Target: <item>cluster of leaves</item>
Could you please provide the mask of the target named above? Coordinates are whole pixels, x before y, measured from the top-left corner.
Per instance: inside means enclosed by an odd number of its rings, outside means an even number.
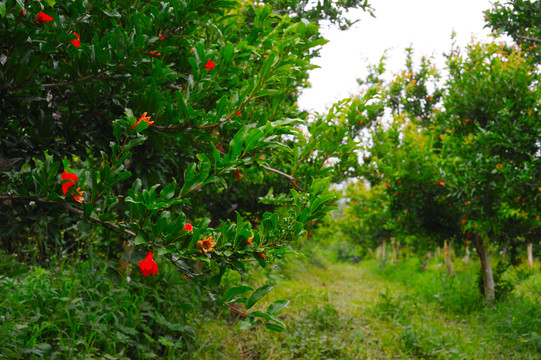
[[[0,225],[2,247],[23,259],[38,260],[45,264],[50,256],[70,254],[72,239],[87,239],[87,257],[98,251],[110,258],[122,258],[121,269],[141,259],[149,251],[168,259],[197,285],[215,291],[227,270],[245,271],[246,262],[257,262],[262,266],[292,251],[290,245],[305,234],[304,226],[326,216],[335,197],[329,185],[350,176],[356,162],[355,152],[360,146],[357,136],[371,108],[368,103],[377,91],[371,90],[362,98],[341,102],[328,114],[307,122],[295,103],[297,87],[304,85],[318,47],[324,44],[317,23],[302,16],[292,17],[286,11],[293,3],[272,5],[206,0],[183,2],[139,2],[73,1],[68,3],[9,1],[0,2],[0,58],[1,155],[0,199],[4,205],[0,214],[6,221]],[[274,317],[283,307],[275,306],[264,315],[252,312],[249,319],[263,318],[274,331],[284,325]],[[319,11],[337,20],[342,16],[327,1]],[[341,3],[338,9],[358,6],[368,8],[366,1]],[[245,303],[248,309],[260,298],[258,289]],[[145,276],[158,270],[149,256],[147,269]],[[35,252],[24,250],[34,246]]]
[[[492,28],[496,33],[509,35],[532,58],[538,63],[541,59],[541,28],[540,24],[541,18],[541,5],[538,1],[518,0],[510,0],[503,3],[498,1],[493,4],[493,7],[485,12],[485,18],[488,27]]]

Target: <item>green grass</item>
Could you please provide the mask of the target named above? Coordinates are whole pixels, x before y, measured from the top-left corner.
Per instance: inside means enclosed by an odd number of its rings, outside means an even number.
[[[0,358],[15,359],[93,359],[176,358],[188,350],[192,350],[195,343],[195,331],[186,324],[185,312],[197,298],[192,299],[185,297],[191,292],[183,291],[187,286],[181,283],[181,275],[164,269],[159,278],[143,278],[129,282],[103,260],[90,260],[72,265],[60,264],[51,271],[38,267],[30,267],[24,274],[19,266],[18,276],[0,276],[0,290],[4,295],[0,302]]]
[[[428,271],[419,272],[419,261],[414,259],[382,267],[372,259],[358,264],[329,262],[319,251],[309,251],[307,261],[299,261],[292,257],[277,271],[268,266],[265,271],[248,272],[245,281],[255,287],[270,282],[275,283],[275,290],[258,302],[253,310],[263,310],[275,300],[288,299],[292,304],[279,316],[287,325],[286,331],[277,334],[257,325],[249,330],[234,330],[239,318],[224,307],[208,300],[206,294],[199,294],[188,280],[165,263],[160,263],[160,276],[145,278],[133,271],[131,281],[104,260],[96,259],[60,264],[49,269],[21,266],[5,255],[0,263],[0,290],[6,295],[0,299],[0,359],[338,359],[539,359],[541,355],[541,289],[538,272],[522,268],[512,269],[502,275],[514,284],[514,291],[505,299],[488,307],[479,293],[476,264],[464,265],[456,262],[456,276],[448,277],[436,258],[430,262]],[[239,274],[231,273],[225,277],[228,284],[241,284]]]
[[[326,263],[324,267],[318,259],[317,266],[297,265],[287,269],[287,278],[279,282],[267,302],[284,298],[291,299],[292,305],[282,316],[289,328],[283,333],[271,333],[260,327],[240,332],[232,330],[236,321],[227,318],[201,323],[200,337],[215,340],[199,348],[194,358],[209,359],[368,359],[537,359],[541,356],[538,336],[541,325],[541,304],[522,297],[512,297],[493,306],[486,305],[477,288],[475,265],[459,268],[456,276],[448,277],[434,265],[430,271],[420,272],[416,262],[388,265],[381,269],[375,261],[364,261],[357,265],[345,263]]]

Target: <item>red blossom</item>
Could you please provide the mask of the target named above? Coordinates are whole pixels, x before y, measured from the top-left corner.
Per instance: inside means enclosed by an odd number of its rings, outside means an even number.
[[[149,54],[156,56],[160,56],[161,54],[161,53],[154,51],[150,51]]]
[[[80,36],[75,32],[72,34],[75,35],[77,38],[77,40],[70,40],[70,41],[74,46],[78,48],[79,46],[80,48]]]
[[[206,238],[205,238],[196,242],[196,248],[199,250],[203,251],[203,253],[206,253],[214,251],[213,247],[218,243],[216,242],[212,242],[213,237],[211,236]]]
[[[37,18],[36,17],[35,23],[43,23],[55,20],[50,16],[46,14],[41,11],[40,11]]]
[[[469,243],[467,240],[465,243],[466,248],[468,246],[469,244]]]
[[[236,168],[235,170],[233,170],[234,175],[235,173],[235,179],[238,180],[242,179],[244,175],[238,170]]]
[[[208,70],[212,70],[216,65],[215,63],[210,60],[208,60],[208,61],[204,67],[204,68]]]
[[[260,257],[260,258],[265,259],[265,255],[261,253],[257,252],[254,251],[254,254]]]
[[[141,273],[147,278],[150,274],[155,275],[156,275],[158,271],[158,267],[156,262],[153,260],[153,256],[151,251],[149,251],[146,256],[145,259],[139,262],[139,265]]]
[[[253,245],[253,242],[254,234],[252,230],[251,235],[247,240],[247,241],[246,245],[248,246],[249,245]]]
[[[67,192],[74,184],[75,186],[75,181],[77,181],[78,177],[76,174],[72,173],[68,173],[64,171],[61,176],[60,182],[61,180],[63,193],[65,196]],[[64,180],[70,180],[68,181],[64,183]]]
[[[193,228],[192,224],[189,223],[187,224],[183,227],[183,230],[190,231],[193,235]]]
[[[158,35],[159,40],[164,40],[164,36],[161,34]]]
[[[445,186],[445,184],[442,180],[438,180],[437,183],[442,186]]]
[[[386,183],[387,188],[390,188],[392,186],[388,183]]]
[[[150,119],[151,118],[146,116],[147,112],[145,112],[141,117],[140,119],[135,122],[131,128],[131,130],[134,130],[137,125],[138,124],[142,121],[144,121],[148,123],[148,127],[149,126],[155,122],[153,121],[149,121]]]
[[[25,15],[25,11],[24,10],[20,10],[20,12],[19,13],[24,16]]]
[[[79,186],[76,190],[76,193],[78,194],[74,194],[71,199],[79,203],[83,203],[84,201],[84,196],[83,198],[84,192],[85,191],[81,191],[80,188]]]

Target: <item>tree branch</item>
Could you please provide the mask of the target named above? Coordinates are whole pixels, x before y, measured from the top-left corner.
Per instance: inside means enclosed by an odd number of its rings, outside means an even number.
[[[68,81],[56,83],[50,83],[42,84],[43,87],[46,88],[62,87],[63,86],[72,85],[89,80],[94,78],[98,78],[101,74],[97,75],[90,75],[82,77],[73,81]]]
[[[299,191],[303,191],[296,183],[296,179],[292,176],[285,173],[279,170],[262,165],[261,166],[261,167],[271,172],[273,172],[282,176],[286,178],[291,182],[295,189]]]
[[[526,40],[537,42],[541,42],[541,39],[537,38],[527,37],[529,36],[515,35],[519,38]]]
[[[71,206],[65,203],[61,202],[46,200],[40,198],[30,197],[11,195],[4,196],[0,194],[0,201],[7,200],[24,200],[33,201],[45,204],[50,204],[61,207],[71,212],[75,213],[79,215],[83,215],[84,219],[87,219],[98,224],[126,234],[131,236],[135,238],[137,234],[130,230],[122,228],[118,225],[108,221],[104,221],[95,217],[90,216],[88,217],[84,217],[84,211]]]

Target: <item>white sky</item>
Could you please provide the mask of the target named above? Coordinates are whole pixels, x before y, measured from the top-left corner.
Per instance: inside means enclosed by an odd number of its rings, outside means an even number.
[[[484,29],[484,10],[491,8],[490,0],[372,0],[371,4],[375,10],[375,18],[361,11],[350,12],[349,18],[362,20],[344,32],[332,27],[323,30],[324,37],[330,41],[320,51],[321,58],[314,59],[313,63],[322,67],[311,71],[309,80],[313,87],[303,91],[299,99],[299,106],[304,109],[322,112],[336,101],[358,92],[357,78],[366,76],[368,64],[376,64],[387,48],[387,70],[396,73],[404,68],[405,48],[413,45],[415,58],[434,55],[438,69],[444,69],[443,52],[448,52],[452,45],[451,32],[456,31],[456,44],[462,48],[471,41],[473,35],[477,40],[486,40],[489,33],[488,29]]]

